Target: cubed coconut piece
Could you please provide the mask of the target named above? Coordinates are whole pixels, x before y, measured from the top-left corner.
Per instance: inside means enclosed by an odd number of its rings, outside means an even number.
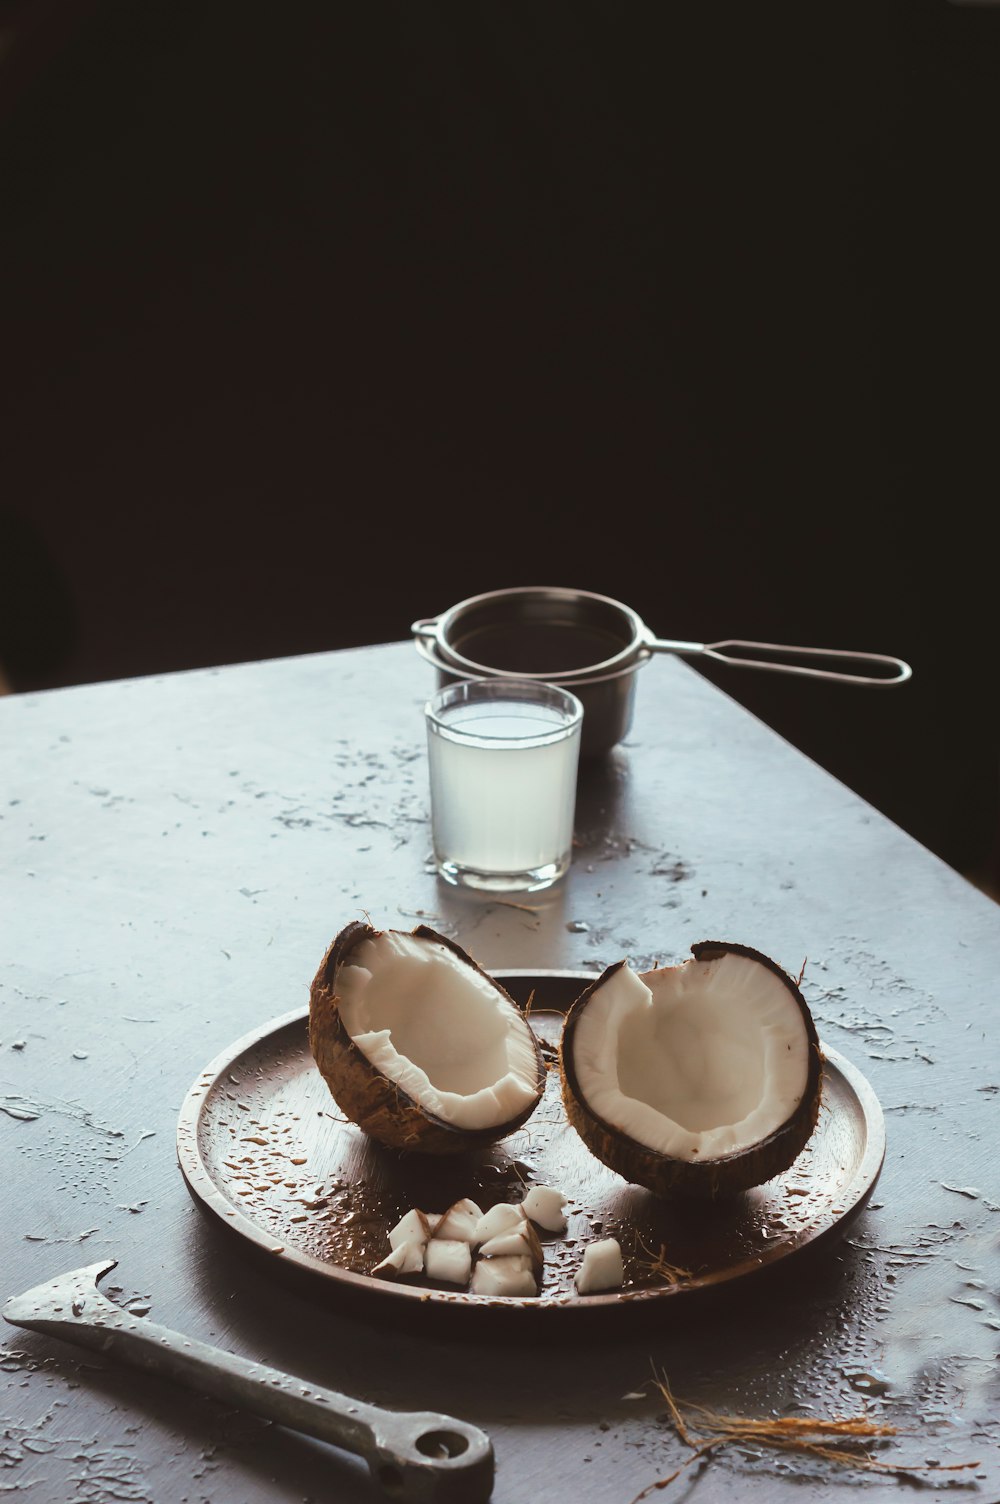
[[[415,1241],[409,1242],[404,1241],[396,1246],[372,1271],[373,1275],[391,1279],[404,1275],[421,1273],[424,1268],[424,1245]]]
[[[567,1198],[555,1188],[540,1185],[531,1187],[520,1205],[526,1217],[545,1230],[558,1233],[566,1230],[567,1220],[564,1210]]]
[[[528,1225],[526,1222],[523,1228],[515,1228],[508,1232],[499,1233],[480,1246],[479,1253],[480,1257],[491,1257],[529,1254],[530,1250],[528,1238]]]
[[[439,1239],[457,1239],[468,1244],[474,1242],[478,1224],[483,1215],[481,1208],[469,1198],[463,1198],[455,1203],[443,1213],[432,1230],[432,1237]]]
[[[615,1238],[606,1238],[587,1245],[575,1280],[577,1289],[580,1294],[592,1293],[621,1287],[624,1281],[624,1271],[621,1247]]]
[[[489,1258],[480,1258],[474,1267],[470,1288],[473,1294],[485,1296],[534,1296],[539,1292],[530,1255],[509,1255]]]
[[[540,1279],[543,1263],[543,1249],[537,1233],[529,1221],[523,1218],[520,1224],[505,1232],[499,1233],[481,1246],[479,1252],[480,1258],[487,1258],[514,1256],[530,1256],[537,1280]]]
[[[415,1243],[422,1245],[426,1243],[432,1234],[432,1227],[427,1215],[419,1209],[410,1209],[388,1233],[389,1247],[393,1250],[405,1243]]]
[[[498,1203],[487,1211],[478,1221],[475,1231],[474,1241],[480,1245],[491,1239],[524,1223],[524,1214],[520,1205],[505,1203]]]
[[[468,1242],[461,1239],[433,1238],[426,1245],[424,1251],[424,1267],[428,1280],[463,1286],[468,1285],[472,1268],[471,1248]]]

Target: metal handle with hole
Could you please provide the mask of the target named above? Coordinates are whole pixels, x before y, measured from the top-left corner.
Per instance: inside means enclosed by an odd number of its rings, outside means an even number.
[[[391,1412],[189,1338],[130,1313],[108,1301],[97,1288],[97,1280],[116,1266],[114,1259],[71,1272],[6,1302],[2,1315],[12,1323],[94,1349],[308,1435],[363,1457],[388,1497],[414,1504],[485,1504],[493,1490],[494,1451],[487,1435],[475,1426],[437,1412]]]
[[[730,666],[761,669],[860,685],[883,686],[901,684],[911,677],[913,669],[904,661],[895,657],[876,653],[786,645],[738,639],[728,639],[709,644],[657,638],[647,634],[644,645],[651,652],[706,657]],[[859,665],[859,671],[819,666],[824,662],[844,665],[851,663]],[[872,674],[862,671],[872,668],[885,671]],[[796,658],[808,661],[798,663],[791,660]]]

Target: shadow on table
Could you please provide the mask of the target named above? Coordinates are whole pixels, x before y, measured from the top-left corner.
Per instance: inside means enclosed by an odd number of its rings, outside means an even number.
[[[574,847],[592,853],[598,853],[622,841],[623,814],[628,798],[630,767],[627,752],[617,747],[603,756],[582,760],[579,770],[574,828]]]

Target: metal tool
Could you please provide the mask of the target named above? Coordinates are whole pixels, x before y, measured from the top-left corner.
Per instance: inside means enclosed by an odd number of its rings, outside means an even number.
[[[104,1352],[152,1372],[363,1457],[385,1493],[393,1499],[421,1504],[481,1504],[491,1496],[494,1476],[494,1455],[489,1436],[471,1424],[434,1412],[393,1412],[302,1381],[279,1371],[185,1337],[116,1306],[99,1291],[97,1283],[118,1261],[108,1260],[67,1273],[6,1301],[2,1314],[8,1322]]]

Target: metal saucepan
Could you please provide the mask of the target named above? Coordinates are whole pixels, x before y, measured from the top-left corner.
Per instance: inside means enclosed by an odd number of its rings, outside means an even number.
[[[481,594],[457,603],[438,617],[418,620],[410,626],[418,652],[437,669],[439,685],[475,677],[511,677],[536,679],[561,685],[577,695],[585,707],[581,752],[588,756],[606,752],[628,733],[633,716],[636,672],[657,652],[703,657],[735,667],[756,668],[857,685],[884,686],[901,684],[911,677],[911,667],[899,658],[879,654],[728,639],[711,644],[656,638],[632,608],[604,595],[562,587],[516,587]]]

